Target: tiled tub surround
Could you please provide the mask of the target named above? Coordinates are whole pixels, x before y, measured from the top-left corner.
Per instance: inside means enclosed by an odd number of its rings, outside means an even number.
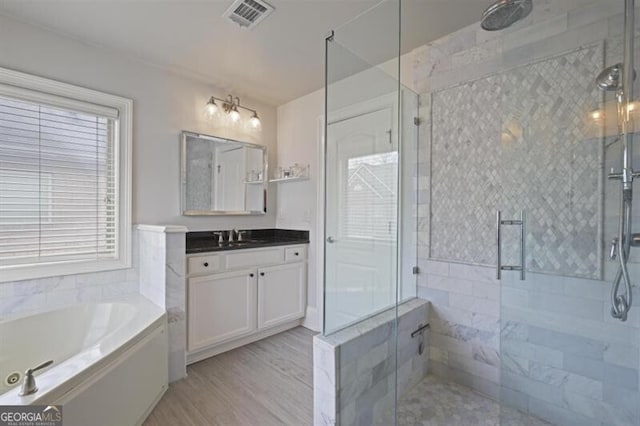
[[[423,335],[425,350],[421,356],[418,350],[421,337],[411,338],[411,332],[427,322],[429,307],[428,301],[414,299],[398,305],[398,343],[396,352],[396,309],[391,309],[328,336],[314,336],[314,426],[333,425],[393,425],[396,378],[396,354],[397,358],[397,376],[398,396],[403,394],[426,376],[428,364],[428,331]]]
[[[476,24],[414,51],[416,84],[421,94],[421,107],[418,230],[420,267],[419,296],[431,301],[430,371],[468,386],[505,403],[559,425],[640,425],[638,381],[640,334],[640,306],[636,289],[635,306],[626,324],[612,319],[609,314],[609,290],[616,263],[603,261],[602,246],[616,234],[619,182],[605,182],[602,171],[619,166],[621,148],[615,144],[598,156],[596,148],[604,146],[603,137],[589,131],[587,121],[580,113],[598,108],[604,98],[602,94],[592,103],[593,82],[601,67],[621,61],[622,2],[601,2],[569,12],[558,9],[559,0],[539,0],[527,21],[499,33],[486,33]],[[483,183],[476,192],[463,189],[448,191],[445,198],[436,190],[452,172],[469,169],[470,159],[463,152],[487,141],[475,138],[490,131],[494,148],[501,149],[504,161],[517,161],[518,143],[509,153],[501,134],[507,129],[519,137],[509,126],[510,118],[529,120],[537,114],[550,114],[522,130],[527,144],[549,142],[549,152],[558,158],[541,159],[534,144],[526,154],[532,161],[516,170],[524,180],[500,175],[514,169],[513,163],[489,160],[468,177]],[[550,234],[528,235],[528,243],[540,244],[528,257],[528,269],[551,274],[529,272],[522,283],[514,273],[506,273],[501,283],[495,279],[495,266],[475,266],[479,263],[495,264],[495,209],[502,207],[508,217],[525,208],[531,225]],[[563,119],[552,113],[558,89],[575,102],[576,110]],[[457,90],[465,109],[464,120],[432,122],[455,103]],[[640,277],[639,252],[634,251],[630,265],[632,276]],[[544,184],[554,197],[533,198]],[[561,161],[546,177],[538,174],[546,165]],[[518,74],[522,77],[521,88],[503,80]],[[511,236],[506,234],[505,255],[513,253]],[[463,224],[470,226],[467,232],[446,233]],[[554,87],[553,77],[565,82],[563,88]],[[500,197],[510,193],[503,185],[516,190],[505,201]],[[538,102],[542,112],[531,111],[532,102]],[[526,139],[531,134],[541,135],[533,141]],[[534,199],[521,199],[518,191]],[[509,96],[499,92],[511,88]],[[546,123],[550,128],[534,130]],[[485,115],[492,107],[496,114]],[[503,84],[490,84],[501,78]],[[640,208],[638,196],[634,208]]]
[[[167,311],[169,326],[169,380],[176,380],[186,375],[185,347],[186,335],[186,325],[184,305],[185,249],[185,227],[135,225],[132,234],[132,267],[128,269],[48,278],[34,280],[0,283],[0,319],[82,303],[92,303],[116,301],[139,293]]]
[[[132,233],[132,267],[128,269],[82,274],[0,283],[0,319],[9,317],[19,314],[33,313],[80,303],[87,303],[106,302],[120,299],[126,296],[138,293],[139,282],[138,263],[138,236],[135,226]]]

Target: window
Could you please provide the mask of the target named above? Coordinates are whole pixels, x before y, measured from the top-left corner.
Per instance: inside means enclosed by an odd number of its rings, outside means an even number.
[[[343,198],[342,202],[343,210],[342,234],[351,239],[358,239],[388,241],[395,241],[396,237],[397,211],[397,192],[398,152],[387,152],[357,157],[348,159],[347,168],[348,180],[342,194]]]
[[[131,101],[126,99],[11,71],[0,69],[0,281],[6,281],[116,269],[130,266],[130,141]]]

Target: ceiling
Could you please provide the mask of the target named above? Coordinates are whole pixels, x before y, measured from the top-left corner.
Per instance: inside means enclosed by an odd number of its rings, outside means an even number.
[[[329,30],[338,28],[338,39],[343,33],[349,45],[376,47],[363,55],[367,61],[384,61],[393,57],[393,32],[397,13],[389,7],[365,14],[348,25],[343,25],[377,4],[380,0],[267,0],[276,10],[253,30],[245,30],[225,20],[221,16],[233,0],[0,0],[0,14],[43,27],[95,44],[111,48],[167,68],[187,74],[239,95],[278,105],[323,87],[324,78],[324,39]],[[403,0],[403,21],[402,47],[405,52],[478,21],[491,0]]]

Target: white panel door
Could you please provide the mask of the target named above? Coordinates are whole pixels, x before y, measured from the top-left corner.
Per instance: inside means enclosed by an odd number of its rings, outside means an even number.
[[[305,262],[295,263],[263,268],[259,268],[258,287],[258,328],[266,328],[304,317],[306,305],[306,295],[307,279]]]
[[[224,273],[192,278],[188,279],[188,350],[191,351],[252,333],[256,328],[257,271],[253,269]]]
[[[392,106],[354,116],[330,123],[327,136],[326,260],[325,278],[326,282],[325,331],[333,330],[392,305],[395,300],[395,275],[396,271],[398,160]]]
[[[215,198],[216,202],[215,209],[226,211],[245,211],[245,190],[244,186],[245,176],[245,161],[244,148],[237,148],[225,149],[219,148],[217,153],[216,176],[216,189]]]

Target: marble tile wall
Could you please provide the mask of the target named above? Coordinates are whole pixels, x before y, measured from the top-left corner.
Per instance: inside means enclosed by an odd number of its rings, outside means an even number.
[[[414,299],[398,306],[398,343],[397,352],[395,342],[396,324],[395,320],[396,310],[391,309],[331,335],[314,337],[314,422],[315,426],[334,425],[346,426],[360,424],[385,426],[393,423],[396,396],[395,389],[397,380],[398,395],[402,395],[426,376],[428,364],[427,333],[421,337],[411,338],[411,332],[427,322],[429,305],[424,300]],[[425,348],[423,354],[419,354],[418,347],[422,340]],[[397,379],[395,374],[397,359]]]
[[[174,381],[186,377],[186,327],[186,246],[185,231],[172,232],[167,234],[166,243],[166,263],[165,267],[166,287],[166,306],[168,318],[169,346],[169,380]]]
[[[62,307],[79,303],[109,301],[119,299],[128,295],[138,293],[139,284],[138,263],[138,241],[136,229],[132,233],[132,268],[120,270],[28,280],[0,283],[0,320],[12,316],[38,312],[43,310]]]
[[[169,378],[170,382],[186,377],[186,261],[186,227],[178,226],[155,226],[139,225],[138,230],[140,245],[139,253],[140,263],[140,293],[167,311],[169,340]]]
[[[433,261],[420,259],[418,297],[431,301],[430,318],[431,328],[429,352],[430,360],[429,368],[432,373],[452,379],[459,383],[470,387],[484,394],[497,399],[500,393],[500,282],[495,279],[495,270],[489,268],[455,263]]]
[[[452,88],[481,80],[487,81],[504,72],[594,46],[604,46],[602,66],[622,61],[622,2],[595,2],[590,6],[568,11],[559,7],[560,1],[540,0],[534,4],[534,12],[525,22],[498,33],[488,33],[473,25],[416,50],[414,68],[421,99],[421,110],[418,220],[418,243],[420,268],[418,296],[431,301],[430,371],[469,386],[485,394],[558,425],[627,425],[640,423],[638,384],[640,333],[640,309],[635,308],[628,322],[620,323],[609,316],[609,288],[616,265],[603,259],[602,249],[615,234],[619,184],[603,181],[599,191],[590,191],[602,200],[586,212],[595,215],[593,209],[601,208],[601,231],[595,242],[600,248],[595,259],[580,259],[586,268],[591,263],[595,272],[578,274],[567,264],[549,274],[528,272],[526,281],[520,282],[515,274],[506,273],[501,282],[496,280],[491,253],[495,248],[494,238],[480,239],[486,259],[473,261],[459,256],[465,252],[464,241],[458,241],[459,247],[437,261],[431,257],[432,244],[444,244],[443,235],[433,242],[433,187],[438,176],[433,174],[433,131],[431,118],[438,114],[433,97]],[[612,167],[620,167],[620,144],[613,144],[605,150],[599,162],[576,165],[576,170],[589,179]],[[631,274],[640,278],[640,252],[634,251],[630,264]],[[448,198],[469,203],[470,193],[449,191]],[[486,104],[479,104],[464,117],[479,115]],[[478,209],[491,203],[488,196],[476,202]],[[466,149],[452,140],[448,149]],[[603,146],[614,140],[600,135]],[[534,217],[537,213],[533,204],[527,208]],[[540,254],[550,241],[542,239]],[[553,231],[554,222],[541,225]],[[587,140],[576,133],[574,142]],[[464,160],[456,167],[466,171]],[[636,153],[635,164],[640,164],[640,156]],[[640,210],[637,196],[633,204]],[[572,250],[580,242],[574,239]]]

